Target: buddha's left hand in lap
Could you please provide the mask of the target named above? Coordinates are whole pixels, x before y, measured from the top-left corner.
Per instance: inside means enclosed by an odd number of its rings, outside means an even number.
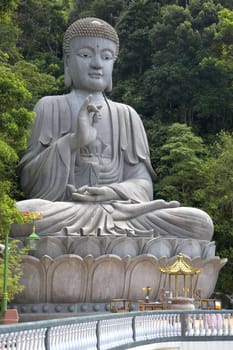
[[[76,189],[73,185],[69,185],[67,186],[72,195],[72,199],[77,202],[88,202],[101,203],[120,200],[120,204],[124,202],[122,200],[118,195],[112,188],[105,186],[96,186],[92,187],[88,186],[83,186],[78,189]],[[148,205],[152,205],[153,202],[153,209],[156,210],[166,208],[175,208],[179,206],[180,205],[178,201],[175,201],[167,202],[161,199],[157,199],[159,200],[155,200],[152,202],[148,202],[146,206]],[[139,206],[143,204],[138,203],[137,206]],[[129,202],[129,200],[126,200],[127,205]],[[144,202],[143,206],[145,206]]]
[[[78,190],[73,186],[68,185],[68,187],[72,194],[72,199],[77,202],[106,202],[114,200],[120,199],[116,192],[112,189],[111,188],[106,186],[98,187],[83,186],[78,189]]]

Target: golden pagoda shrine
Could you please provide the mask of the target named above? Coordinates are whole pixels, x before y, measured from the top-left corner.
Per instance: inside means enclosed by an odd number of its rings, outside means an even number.
[[[169,291],[173,291],[172,285],[175,281],[175,296],[176,298],[180,296],[182,296],[192,298],[194,297],[194,276],[200,273],[201,271],[200,269],[196,268],[194,268],[191,266],[185,261],[182,253],[179,253],[176,261],[172,264],[171,265],[164,268],[160,268],[161,272],[168,275],[169,277]],[[183,281],[183,283],[179,283],[180,277],[180,275]]]

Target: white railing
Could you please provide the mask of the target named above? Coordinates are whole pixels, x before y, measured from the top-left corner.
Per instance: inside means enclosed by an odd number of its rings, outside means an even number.
[[[120,349],[127,349],[131,347],[144,344],[174,341],[193,341],[197,340],[212,341],[216,341],[227,340],[231,342],[233,347],[233,310],[209,311],[200,310],[190,311],[167,311],[162,311],[133,312],[117,314],[105,314],[97,316],[85,316],[53,320],[24,323],[13,325],[0,325],[0,349],[21,350],[91,350]]]

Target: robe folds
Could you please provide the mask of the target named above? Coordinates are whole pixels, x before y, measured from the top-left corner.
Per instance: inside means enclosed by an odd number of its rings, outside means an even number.
[[[129,232],[133,235],[141,235],[151,233],[155,236],[159,235],[210,240],[213,234],[213,224],[211,219],[206,213],[199,209],[182,207],[176,202],[167,203],[161,200],[153,200],[153,191],[152,180],[155,174],[151,166],[149,150],[146,134],[141,120],[137,113],[130,107],[126,105],[107,100],[110,124],[110,129],[105,131],[112,143],[107,143],[103,136],[94,146],[94,152],[87,149],[83,150],[72,151],[70,145],[70,135],[75,132],[77,125],[77,116],[83,101],[73,91],[69,94],[60,96],[48,96],[41,99],[35,107],[36,117],[28,143],[28,148],[19,165],[21,187],[28,199],[16,203],[20,211],[40,211],[44,217],[37,222],[37,230],[40,235],[60,235],[79,234],[81,228],[83,233],[89,235],[96,234],[97,228],[101,229],[101,235],[109,234],[120,235]],[[104,203],[84,203],[73,201],[68,185],[72,185],[77,189],[83,185],[94,186],[108,186],[117,193],[119,200],[115,200]]]

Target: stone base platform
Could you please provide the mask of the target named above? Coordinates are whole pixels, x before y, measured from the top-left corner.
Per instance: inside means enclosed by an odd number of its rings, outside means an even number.
[[[24,291],[15,298],[14,303],[19,305],[62,304],[79,304],[89,308],[89,303],[94,303],[96,308],[112,299],[127,299],[134,301],[144,298],[143,287],[148,286],[152,287],[151,300],[158,300],[160,289],[168,290],[168,279],[166,275],[161,273],[159,269],[171,264],[177,259],[177,254],[182,253],[188,264],[196,268],[201,269],[201,273],[195,277],[194,286],[194,292],[201,290],[201,298],[207,298],[211,296],[214,290],[220,269],[225,265],[226,260],[215,256],[215,246],[214,242],[186,239],[155,237],[116,237],[112,236],[104,237],[96,237],[90,236],[84,237],[71,236],[67,237],[41,237],[39,244],[39,248],[34,256],[24,256],[22,265],[23,275],[21,282],[25,287]],[[178,283],[182,292],[183,280],[181,275]],[[23,238],[22,244],[26,243]]]
[[[17,309],[19,314],[19,322],[26,322],[40,320],[54,319],[67,317],[86,316],[98,314],[110,313],[110,302],[108,303],[74,303],[54,304],[50,303],[44,304],[16,304],[14,303],[9,306],[11,308]],[[131,302],[131,311],[138,311],[138,306],[137,302]]]
[[[83,258],[90,255],[96,258],[105,255],[112,254],[122,258],[127,256],[134,257],[141,255],[148,254],[152,255],[158,258],[158,259],[163,257],[170,258],[176,256],[181,252],[185,255],[191,258],[201,257],[201,259],[207,259],[215,256],[215,243],[205,240],[186,239],[171,237],[149,237],[137,236],[133,237],[123,236],[82,236],[60,236],[52,237],[45,236],[40,238],[39,245],[37,251],[33,252],[33,255],[39,259],[46,255],[54,259],[60,256],[68,254],[77,255]],[[21,241],[23,245],[26,245],[26,237],[14,237]]]

